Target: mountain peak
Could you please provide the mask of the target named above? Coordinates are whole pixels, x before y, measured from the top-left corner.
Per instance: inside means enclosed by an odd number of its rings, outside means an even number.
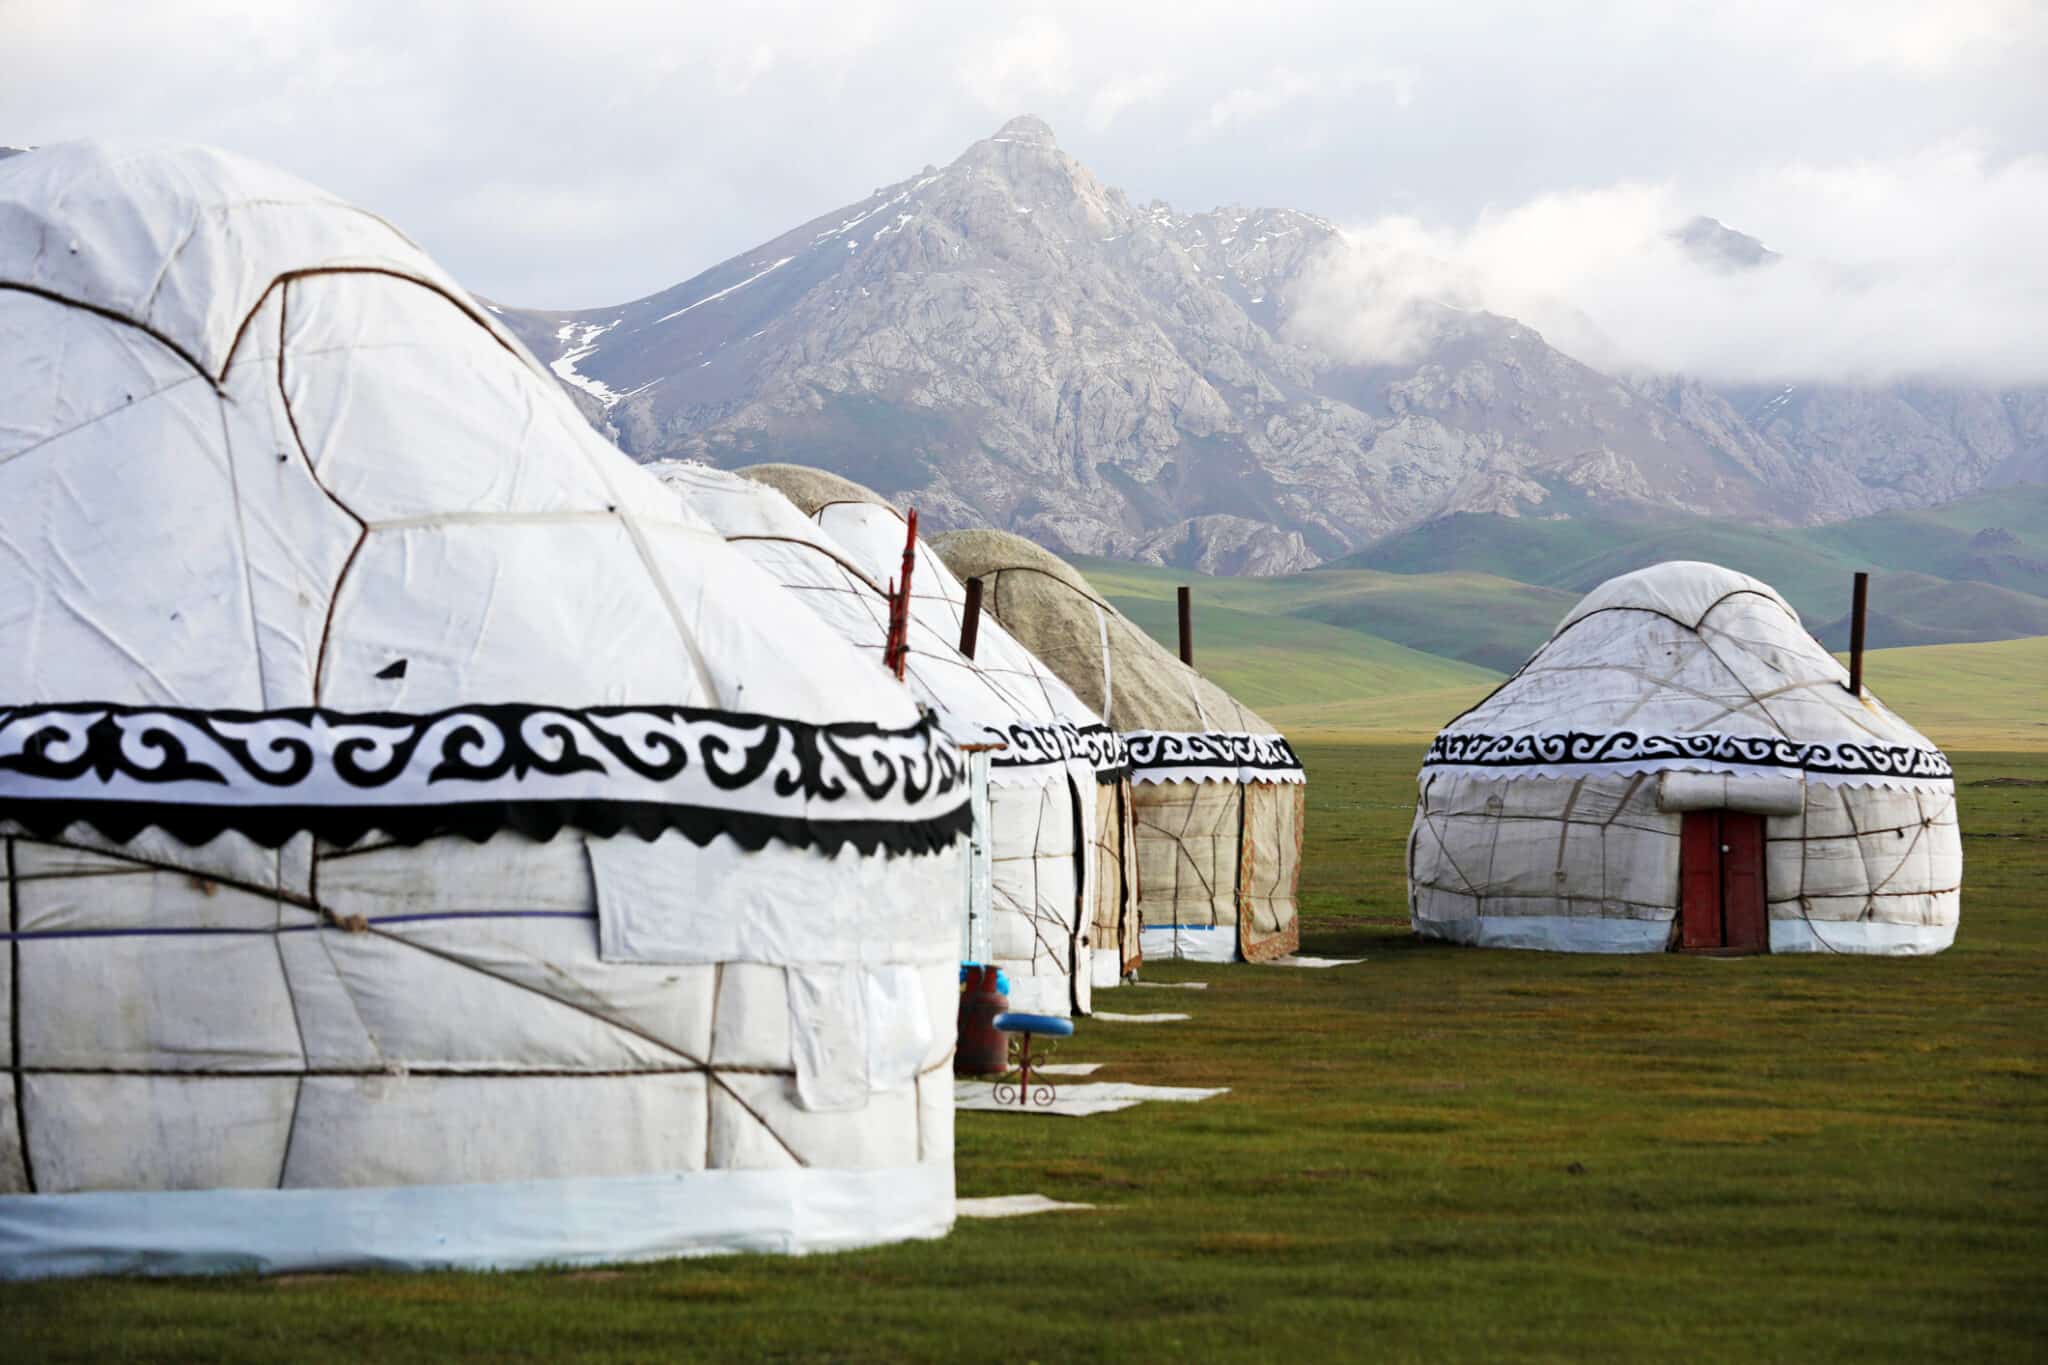
[[[1050,147],[1057,146],[1053,130],[1043,119],[1028,114],[1010,119],[997,130],[991,140],[1036,143]]]
[[[1715,218],[1702,215],[1695,217],[1670,233],[1671,238],[1698,263],[1722,271],[1745,269],[1771,264],[1781,258],[1778,253],[1769,249],[1757,238],[1728,227]]]

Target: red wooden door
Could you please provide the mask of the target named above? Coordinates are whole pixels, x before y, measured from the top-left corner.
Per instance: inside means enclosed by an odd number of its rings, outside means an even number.
[[[1764,816],[1722,811],[1720,822],[1722,852],[1721,887],[1724,946],[1731,951],[1762,952],[1769,949],[1765,891],[1765,845]]]
[[[1681,880],[1680,893],[1681,946],[1688,951],[1719,949],[1724,944],[1721,899],[1721,811],[1685,811],[1681,822]]]
[[[1684,813],[1681,828],[1680,908],[1681,946],[1685,951],[1760,952],[1769,949],[1764,864],[1765,842],[1762,815],[1710,810]]]

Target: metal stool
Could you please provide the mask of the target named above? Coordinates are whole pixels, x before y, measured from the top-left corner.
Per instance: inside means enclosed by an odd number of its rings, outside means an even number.
[[[1006,1077],[995,1082],[992,1093],[998,1104],[1008,1105],[1013,1097],[1020,1108],[1029,1106],[1050,1107],[1056,1099],[1056,1087],[1042,1081],[1034,1088],[1031,1077],[1033,1038],[1042,1036],[1052,1039],[1070,1036],[1075,1032],[1072,1019],[1030,1013],[1006,1012],[996,1016],[992,1022],[994,1028],[1013,1035],[1011,1045],[1015,1053],[1018,1080],[1013,1083]],[[1049,1055],[1058,1043],[1052,1042],[1045,1047],[1045,1055]]]

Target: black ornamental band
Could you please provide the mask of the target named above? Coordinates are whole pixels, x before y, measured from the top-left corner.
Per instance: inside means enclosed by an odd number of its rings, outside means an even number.
[[[563,707],[517,703],[474,705],[421,714],[294,708],[267,711],[205,710],[83,702],[0,708],[0,817],[48,837],[80,819],[119,840],[153,825],[192,845],[234,830],[272,848],[301,832],[346,845],[375,830],[402,844],[450,833],[481,840],[505,828],[544,840],[566,826],[606,836],[625,831],[649,839],[675,829],[701,845],[723,833],[754,850],[773,840],[832,853],[849,843],[863,851],[922,852],[944,847],[969,826],[966,773],[959,751],[929,716],[898,730],[862,723],[812,724],[770,716],[676,706]]]
[[[1863,741],[1803,742],[1776,736],[1750,736],[1713,733],[1662,734],[1619,730],[1539,733],[1443,732],[1433,740],[1423,765],[1508,769],[1567,765],[1678,764],[1699,762],[1796,770],[1826,776],[1952,781],[1952,768],[1944,753],[1929,747]]]
[[[1187,732],[1127,731],[1125,735],[1134,780],[1209,780],[1298,782],[1303,780],[1302,764],[1286,739],[1281,735],[1234,732]]]
[[[996,769],[1019,769],[1077,759],[1092,767],[1099,782],[1115,782],[1129,772],[1130,762],[1124,738],[1099,721],[1080,726],[1068,721],[1049,723],[1018,721],[989,729],[1002,738],[1006,747],[992,755],[991,766]]]

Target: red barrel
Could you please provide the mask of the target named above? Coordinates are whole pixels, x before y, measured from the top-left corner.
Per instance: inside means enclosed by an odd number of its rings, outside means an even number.
[[[1008,1034],[994,1027],[993,1019],[1008,1009],[1008,997],[999,987],[999,973],[995,966],[967,965],[961,991],[957,1022],[957,1041],[954,1068],[957,1075],[970,1076],[1000,1074],[1008,1069]]]

